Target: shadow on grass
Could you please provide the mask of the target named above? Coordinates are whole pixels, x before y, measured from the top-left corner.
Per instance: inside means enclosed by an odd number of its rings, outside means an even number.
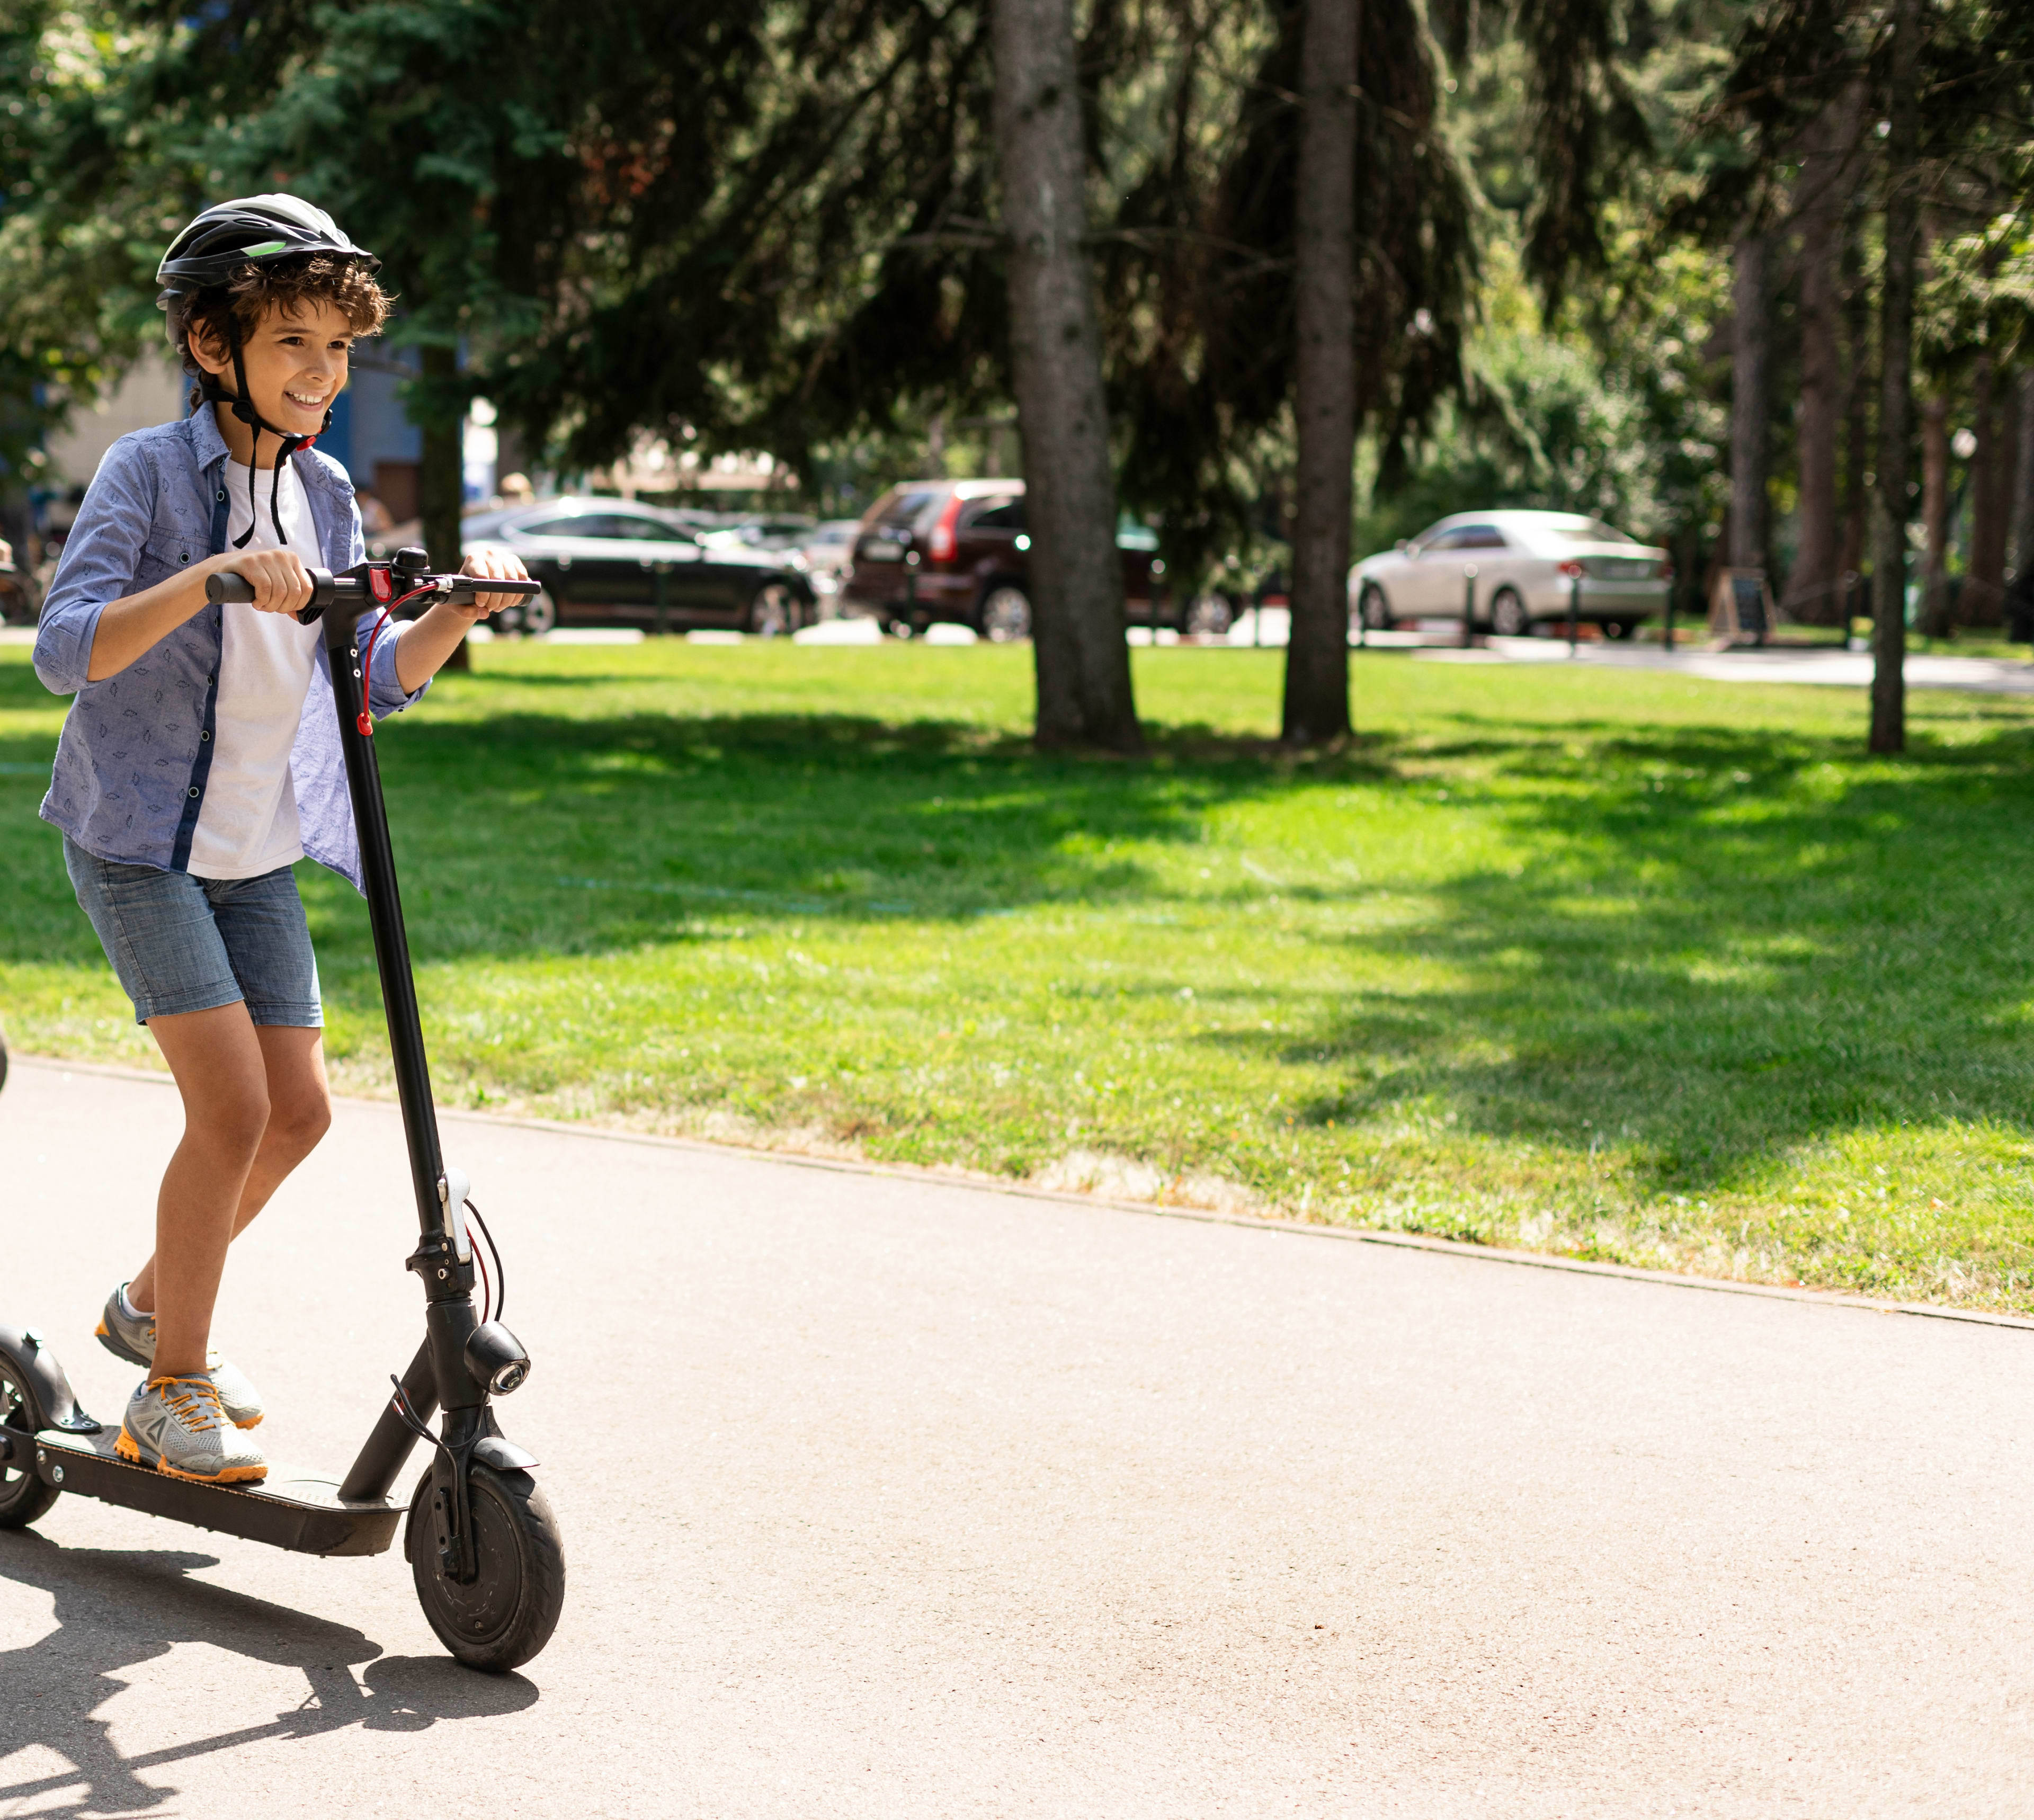
[[[966,919],[1050,902],[1106,903],[1163,895],[1142,854],[1153,844],[1198,842],[1208,811],[1223,801],[1282,786],[1280,771],[1241,745],[1211,759],[1203,734],[1191,752],[1164,747],[1144,761],[1041,755],[1004,731],[930,720],[895,723],[843,715],[745,715],[687,719],[656,715],[600,719],[528,715],[402,727],[381,756],[418,956],[606,951],[651,940],[710,939],[698,919],[751,907],[756,914]],[[1331,760],[1338,775],[1379,775],[1374,757]]]
[[[1206,812],[1220,801],[1280,787],[1297,775],[1383,775],[1375,756],[1357,753],[1296,766],[1201,728],[1172,729],[1145,761],[1038,754],[1008,730],[944,720],[770,713],[706,718],[651,714],[603,718],[520,713],[383,722],[380,754],[413,948],[418,959],[595,954],[656,941],[721,940],[728,914],[967,919],[1049,902],[1110,903],[1157,893],[1150,869],[1135,856],[1153,843],[1197,841]],[[56,831],[35,821],[52,741],[39,737],[0,739],[0,863],[9,876],[13,914],[0,922],[0,960],[94,965],[99,949],[74,905]],[[371,951],[364,914],[344,881],[309,865],[298,872],[331,989],[371,994]],[[0,669],[0,686],[39,706],[50,701],[24,669]],[[599,699],[585,679],[572,678],[580,700]]]
[[[418,716],[388,725],[381,751],[415,951],[421,962],[558,957],[732,937],[747,918],[969,919],[1055,903],[1139,914],[1184,908],[1158,855],[1199,842],[1216,811],[1300,798],[1319,787],[1449,797],[1432,817],[1477,816],[1514,863],[1420,872],[1380,850],[1357,883],[1299,853],[1280,886],[1295,938],[1321,944],[1323,981],[1347,977],[1329,958],[1357,951],[1381,964],[1387,989],[1287,988],[1280,1032],[1231,1030],[1199,1041],[1335,1079],[1304,1105],[1303,1123],[1338,1125],[1430,1113],[1462,1131],[1583,1150],[1609,1142],[1634,1159],[1640,1189],[1687,1192],[1769,1180],[1791,1146],[1901,1124],[1983,1120],[2025,1134],[2034,1116],[2034,1041],[2028,1030],[2034,736],[2017,704],[1959,701],[1966,743],[1932,743],[1917,711],[1916,753],[1897,764],[1863,760],[1851,740],[1752,723],[1642,726],[1609,715],[1428,716],[1420,734],[1374,737],[1346,752],[1302,762],[1200,726],[1160,729],[1143,762],[1037,755],[1010,730],[949,720],[832,715]],[[40,784],[0,775],[9,808],[0,844],[10,887],[0,959],[96,964],[96,944],[72,903],[54,832],[32,821]],[[377,1003],[364,913],[343,884],[304,869],[329,996],[363,1011]],[[1232,914],[1242,944],[1264,899],[1245,889],[1193,906]],[[1355,914],[1381,891],[1432,907],[1387,925]],[[519,691],[544,681],[597,703],[596,678],[518,678]],[[47,741],[0,741],[0,761],[47,758]],[[1415,968],[1439,963],[1447,984],[1409,988]],[[0,670],[6,700],[22,695],[23,671]]]
[[[1276,1039],[1280,1060],[1327,1061],[1346,1071],[1346,1085],[1307,1105],[1310,1121],[1362,1120],[1419,1106],[1451,1115],[1458,1129],[1577,1149],[1601,1142],[1634,1146],[1642,1192],[1768,1186],[1788,1146],[1841,1134],[1950,1120],[1987,1121],[2034,1137],[2034,999],[2028,992],[2034,918],[2024,884],[2034,862],[2034,745],[2021,720],[1987,741],[1875,766],[1830,741],[1701,726],[1600,741],[1582,756],[1544,741],[1507,754],[1505,787],[1483,797],[1531,859],[1514,872],[1479,870],[1429,888],[1439,910],[1416,924],[1333,937],[1392,963],[1444,963],[1457,984],[1445,990],[1359,997],[1327,1009],[1302,1039]],[[1275,1039],[1241,1034],[1222,1041],[1260,1049]],[[1474,806],[1478,793],[1454,783],[1450,800]]]

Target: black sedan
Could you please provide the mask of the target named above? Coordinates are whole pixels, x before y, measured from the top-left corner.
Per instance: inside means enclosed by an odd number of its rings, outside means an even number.
[[[572,496],[474,516],[462,523],[462,542],[467,550],[486,544],[505,547],[518,555],[544,591],[521,606],[494,617],[497,629],[542,632],[559,625],[625,626],[654,631],[700,627],[731,628],[761,636],[785,636],[814,617],[814,592],[797,552],[700,542],[699,515],[611,497]]]

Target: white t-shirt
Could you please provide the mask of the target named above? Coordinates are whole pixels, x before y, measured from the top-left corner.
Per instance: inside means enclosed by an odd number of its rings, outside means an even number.
[[[313,670],[319,626],[300,625],[293,614],[267,613],[242,602],[224,604],[212,757],[188,861],[191,874],[213,879],[248,879],[293,863],[303,857],[290,761]],[[277,504],[287,544],[309,568],[324,565],[302,486],[292,462],[284,463]],[[228,550],[250,524],[249,468],[228,459],[223,482],[229,499]],[[249,550],[278,548],[269,507],[273,469],[266,463],[253,477],[255,506]]]

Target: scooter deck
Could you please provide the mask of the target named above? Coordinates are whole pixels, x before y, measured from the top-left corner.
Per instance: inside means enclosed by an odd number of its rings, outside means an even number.
[[[36,1435],[36,1473],[45,1482],[67,1492],[293,1551],[328,1555],[367,1555],[387,1551],[406,1510],[387,1499],[365,1502],[340,1499],[336,1480],[271,1465],[268,1478],[253,1485],[216,1486],[183,1480],[121,1459],[114,1450],[119,1430],[116,1422],[90,1435],[44,1429]]]

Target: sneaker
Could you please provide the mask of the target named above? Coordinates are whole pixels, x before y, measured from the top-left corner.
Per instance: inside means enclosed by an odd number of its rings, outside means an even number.
[[[258,1482],[265,1477],[268,1467],[257,1444],[227,1421],[219,1392],[208,1375],[148,1378],[138,1387],[127,1405],[114,1450],[124,1461],[150,1466],[178,1478],[222,1484]]]
[[[152,1368],[156,1341],[156,1327],[152,1313],[144,1312],[129,1316],[122,1305],[126,1284],[122,1284],[108,1299],[96,1333],[100,1342],[118,1358],[147,1370]],[[250,1430],[261,1423],[265,1413],[258,1392],[246,1375],[215,1351],[207,1353],[207,1374],[212,1379],[228,1420],[237,1428]]]

